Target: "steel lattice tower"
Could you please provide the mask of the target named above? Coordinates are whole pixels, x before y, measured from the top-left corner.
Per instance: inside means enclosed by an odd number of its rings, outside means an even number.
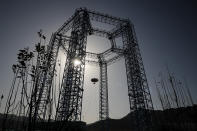
[[[67,59],[63,76],[62,86],[58,103],[57,111],[56,116],[56,120],[59,121],[70,120],[74,121],[81,120],[81,111],[82,105],[83,87],[84,75],[85,63],[86,47],[87,39],[87,35],[91,29],[88,12],[84,10],[76,11],[76,15],[72,27],[71,40],[69,44],[68,50]],[[81,63],[79,66],[75,66],[73,60],[76,58],[80,59]]]
[[[99,57],[99,61],[100,73],[100,87],[99,92],[100,94],[99,98],[100,96],[99,100],[100,98],[99,105],[99,116],[100,120],[104,120],[108,118],[109,118],[109,113],[108,98],[108,86],[107,71],[107,62],[103,60],[101,60],[103,59]]]
[[[100,86],[99,116],[100,120],[104,120],[109,117],[108,96],[108,89],[107,66],[114,63],[121,58],[125,59],[126,72],[128,87],[128,93],[130,105],[130,111],[134,113],[135,126],[137,131],[144,131],[151,120],[148,112],[153,109],[152,101],[144,69],[143,63],[140,52],[133,24],[128,20],[89,10],[85,8],[81,8],[76,10],[73,16],[64,23],[52,36],[50,43],[46,52],[45,65],[45,70],[41,70],[39,75],[38,86],[35,86],[32,96],[32,108],[30,111],[30,118],[41,118],[46,119],[46,113],[48,101],[50,98],[50,92],[54,74],[58,51],[60,46],[63,48],[66,54],[66,60],[58,102],[55,118],[57,122],[72,121],[81,121],[82,104],[83,92],[84,75],[85,63],[92,63],[98,65],[100,68]],[[90,35],[94,35],[106,38],[111,42],[111,48],[101,53],[86,52],[87,37]],[[113,26],[114,28],[110,30],[105,30],[97,28],[92,25],[92,21],[108,24]],[[123,47],[119,48],[116,44],[115,38],[119,38],[120,36],[122,39]],[[76,59],[80,60],[81,64],[76,66],[73,61]],[[66,35],[69,30],[71,31],[70,36]],[[113,55],[113,57],[108,57]]]
[[[48,119],[47,112],[48,107],[50,102],[51,102],[50,97],[52,84],[54,75],[57,57],[59,47],[62,41],[60,37],[60,36],[53,34],[50,41],[48,46],[46,50],[47,51],[43,50],[42,51],[38,53],[37,60],[37,64],[35,70],[35,80],[33,84],[33,88],[32,90],[30,103],[29,114],[29,121],[28,130],[34,130],[34,128],[37,120],[38,121],[43,121]]]

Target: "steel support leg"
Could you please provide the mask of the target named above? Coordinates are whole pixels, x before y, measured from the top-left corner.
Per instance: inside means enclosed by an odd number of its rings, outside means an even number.
[[[67,55],[67,59],[63,76],[63,78],[58,104],[56,115],[56,121],[80,121],[81,119],[82,106],[83,88],[84,75],[85,63],[86,46],[87,40],[87,34],[89,30],[90,26],[88,13],[85,10],[81,11],[80,10],[76,12],[76,18],[74,19],[71,36],[71,40],[69,44],[69,47]],[[80,60],[81,63],[79,65],[75,65],[74,62],[75,58],[76,59]]]
[[[142,131],[147,130],[147,126],[148,126],[150,121],[150,117],[147,114],[148,110],[152,110],[153,108],[152,101],[147,81],[145,73],[141,56],[138,45],[133,26],[129,23],[128,22],[127,28],[122,35],[124,47],[125,51],[126,51],[125,56],[125,61],[127,77],[128,88],[128,92],[130,105],[130,111],[134,113],[134,119],[135,123],[136,131]]]
[[[29,131],[34,130],[37,119],[39,119],[39,121],[42,121],[47,119],[46,113],[47,107],[49,103],[50,97],[50,93],[53,79],[54,75],[55,68],[59,46],[61,42],[61,38],[57,38],[57,36],[56,35],[52,35],[51,40],[48,47],[46,52],[44,52],[40,55],[38,57],[36,69],[36,74],[34,83],[32,91],[29,112],[29,120],[28,129]],[[39,68],[42,67],[41,69]]]
[[[108,63],[104,62],[101,61],[99,65],[100,65],[100,90],[99,88],[100,92],[99,108],[99,119],[102,120],[107,120],[105,119],[109,118],[109,114],[108,99],[108,86],[107,71],[107,64]]]

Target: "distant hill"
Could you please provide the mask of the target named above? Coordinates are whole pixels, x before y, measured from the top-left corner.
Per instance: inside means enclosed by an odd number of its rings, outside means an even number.
[[[195,105],[191,107],[180,108],[174,109],[170,109],[162,111],[160,110],[152,111],[151,114],[153,116],[152,123],[153,121],[153,126],[152,131],[197,131],[197,105]],[[84,122],[68,122],[65,130],[69,129],[79,131],[102,131],[102,129],[107,127],[110,131],[132,131],[134,126],[133,122],[134,120],[133,113],[131,113],[120,119],[109,119],[102,121],[98,121],[94,123],[86,125]],[[22,131],[21,127],[23,127],[27,128],[28,120],[28,119],[24,117],[20,117],[20,118],[13,115],[8,115],[8,119],[6,125],[7,128],[12,129],[18,129]],[[58,129],[59,125],[65,125],[65,123],[53,122],[47,123],[49,122],[39,122],[37,128],[40,130],[44,130],[45,127],[50,127],[50,131],[54,131]],[[2,127],[3,117],[2,113],[1,115],[0,113],[0,127]],[[26,121],[21,121],[24,120]]]
[[[185,107],[174,109],[168,109],[163,111],[159,110],[157,110],[151,113],[153,117],[153,126],[152,130],[155,131],[197,131],[197,105],[195,105],[191,107]],[[131,113],[120,119],[110,119],[103,121],[98,121],[94,123],[90,124],[87,125],[87,131],[101,131],[102,127],[103,129],[103,124],[108,125],[108,129],[111,131],[132,131],[133,129],[133,123],[131,119],[133,119],[132,115],[134,115]]]

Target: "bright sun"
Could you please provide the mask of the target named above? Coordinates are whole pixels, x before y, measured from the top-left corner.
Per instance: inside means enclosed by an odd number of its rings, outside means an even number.
[[[76,66],[81,65],[81,61],[77,58],[76,58],[72,61],[74,61],[74,66]]]

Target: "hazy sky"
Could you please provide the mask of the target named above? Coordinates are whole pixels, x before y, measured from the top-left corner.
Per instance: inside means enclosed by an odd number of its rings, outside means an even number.
[[[16,55],[19,49],[29,46],[33,46],[38,41],[37,32],[41,29],[43,29],[49,40],[51,34],[57,30],[74,12],[76,8],[85,7],[101,12],[124,18],[129,18],[134,23],[145,68],[155,108],[159,107],[153,78],[158,76],[159,71],[165,70],[165,65],[168,64],[171,71],[175,73],[179,78],[186,77],[196,104],[197,100],[197,81],[196,77],[197,71],[197,51],[196,35],[197,27],[197,6],[193,0],[69,0],[0,0],[0,68],[0,94],[5,93],[5,98],[10,87],[12,78],[12,72],[11,67],[16,61]],[[108,71],[109,75],[109,88],[110,110],[110,117],[115,118],[119,118],[128,113],[129,109],[127,93],[126,80],[124,65],[124,61],[122,60],[111,66],[110,66]],[[98,75],[98,71],[96,67],[87,65],[86,76],[85,89],[84,96],[83,119],[89,123],[98,120],[98,84],[93,86],[90,82],[91,77],[94,77]],[[87,42],[90,46],[91,41]],[[97,42],[95,42],[95,48]]]

